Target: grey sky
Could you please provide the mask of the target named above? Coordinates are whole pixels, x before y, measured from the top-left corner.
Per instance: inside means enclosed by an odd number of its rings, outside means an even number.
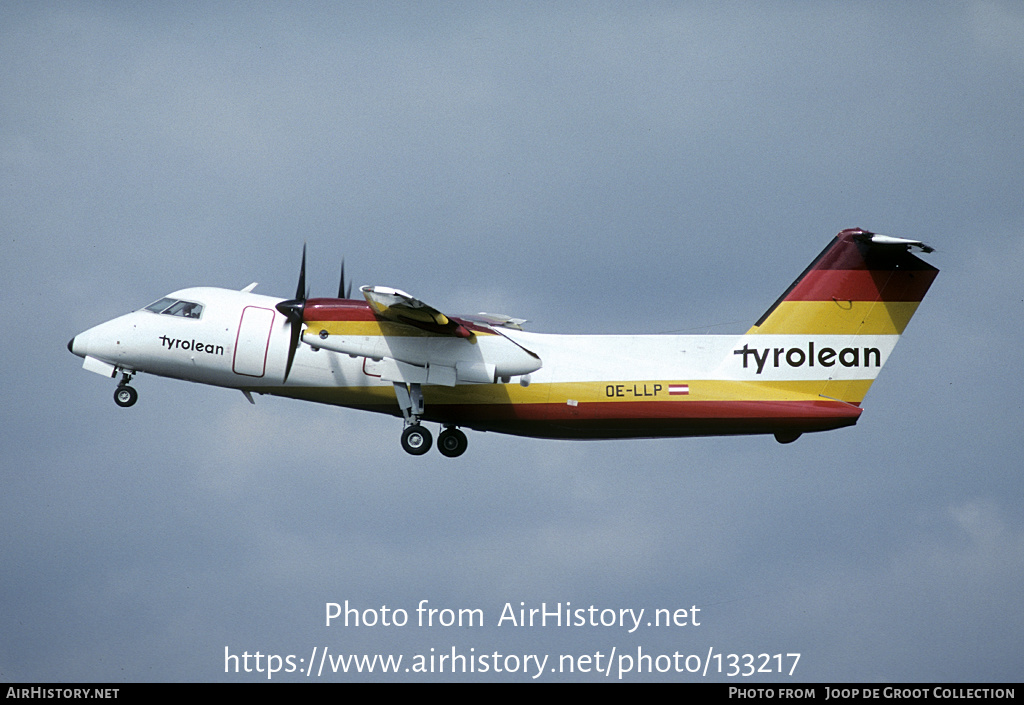
[[[644,649],[645,653],[801,653],[796,681],[1019,681],[1024,557],[1021,398],[1024,135],[1024,9],[1012,2],[647,4],[495,3],[116,4],[32,3],[0,7],[0,207],[3,382],[0,517],[0,681],[257,680],[224,674],[224,650],[308,656],[314,645],[338,653],[549,653]],[[139,376],[140,403],[129,411],[114,407],[113,384],[83,371],[64,346],[75,333],[188,285],[214,285],[284,296],[293,293],[302,243],[308,242],[312,291],[332,296],[341,256],[357,283],[395,286],[452,313],[486,310],[526,318],[537,332],[740,332],[761,314],[836,232],[848,226],[927,241],[940,275],[870,394],[858,426],[779,445],[771,437],[576,443],[471,434],[469,453],[456,461],[402,453],[396,419],[261,397],[254,408],[234,392]],[[504,603],[640,609],[702,607],[701,627],[640,631],[495,627]],[[474,629],[325,628],[323,603],[347,600],[362,607],[480,607],[488,626]]]

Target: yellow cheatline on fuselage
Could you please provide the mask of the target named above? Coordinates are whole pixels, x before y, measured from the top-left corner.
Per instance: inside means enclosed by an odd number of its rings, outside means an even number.
[[[427,386],[423,390],[426,401],[431,404],[447,405],[544,404],[609,404],[633,402],[685,403],[715,401],[808,401],[826,397],[859,405],[873,380],[844,380],[832,383],[821,380],[756,382],[725,380],[637,380],[537,383],[524,387],[516,383],[484,385],[461,385],[457,387]],[[316,397],[317,401],[345,406],[393,405],[395,397],[391,385],[301,389],[302,398]],[[686,395],[673,395],[668,391],[672,385],[688,387]],[[833,385],[833,391],[838,391],[841,383],[843,396],[822,394],[828,385]],[[292,395],[292,388],[281,388],[277,393]]]

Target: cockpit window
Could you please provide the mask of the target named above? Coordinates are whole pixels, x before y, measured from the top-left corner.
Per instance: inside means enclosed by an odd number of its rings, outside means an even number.
[[[160,314],[197,319],[201,317],[203,308],[201,304],[173,299],[174,298],[164,298],[146,307],[145,310]]]
[[[156,313],[160,313],[171,306],[176,300],[169,298],[164,298],[146,307],[145,310],[151,311]]]
[[[195,303],[182,301],[178,301],[163,312],[166,315],[179,316],[189,318],[199,318],[202,311],[202,305]]]

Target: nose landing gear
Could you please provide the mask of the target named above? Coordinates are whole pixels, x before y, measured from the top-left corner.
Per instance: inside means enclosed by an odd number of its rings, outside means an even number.
[[[126,408],[134,405],[138,399],[138,392],[128,384],[133,375],[127,372],[123,372],[123,376],[114,393],[114,401],[120,407]]]
[[[129,407],[135,404],[138,398],[138,394],[136,390],[130,386],[124,385],[117,388],[114,395],[114,399],[116,404],[121,407]]]

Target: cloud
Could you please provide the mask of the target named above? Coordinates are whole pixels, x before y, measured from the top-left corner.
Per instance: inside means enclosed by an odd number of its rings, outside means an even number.
[[[307,651],[315,644],[392,652],[451,645],[580,653],[627,644],[663,648],[802,651],[799,679],[1008,680],[1018,676],[1021,531],[1019,429],[1021,382],[1011,359],[1020,346],[1021,181],[1019,13],[1011,4],[979,2],[933,12],[872,6],[770,7],[608,6],[584,13],[545,5],[315,5],[245,11],[225,4],[196,17],[181,5],[141,7],[130,13],[92,7],[29,5],[5,8],[0,45],[0,163],[3,386],[3,561],[0,667],[9,680],[223,680],[223,647]],[[64,347],[71,335],[184,286],[204,284],[291,295],[304,240],[314,293],[332,294],[341,256],[358,284],[396,285],[453,314],[488,310],[527,318],[538,332],[619,333],[746,328],[781,293],[836,231],[853,225],[930,242],[941,273],[871,394],[858,426],[780,446],[767,437],[564,444],[474,432],[466,456],[409,458],[398,446],[398,418],[264,397],[251,407],[238,393],[139,375],[140,404],[126,411],[111,404],[112,381],[85,372]],[[324,629],[323,603],[348,599],[364,607],[478,606],[492,614],[507,602],[705,608],[701,629],[626,636],[598,631]]]

